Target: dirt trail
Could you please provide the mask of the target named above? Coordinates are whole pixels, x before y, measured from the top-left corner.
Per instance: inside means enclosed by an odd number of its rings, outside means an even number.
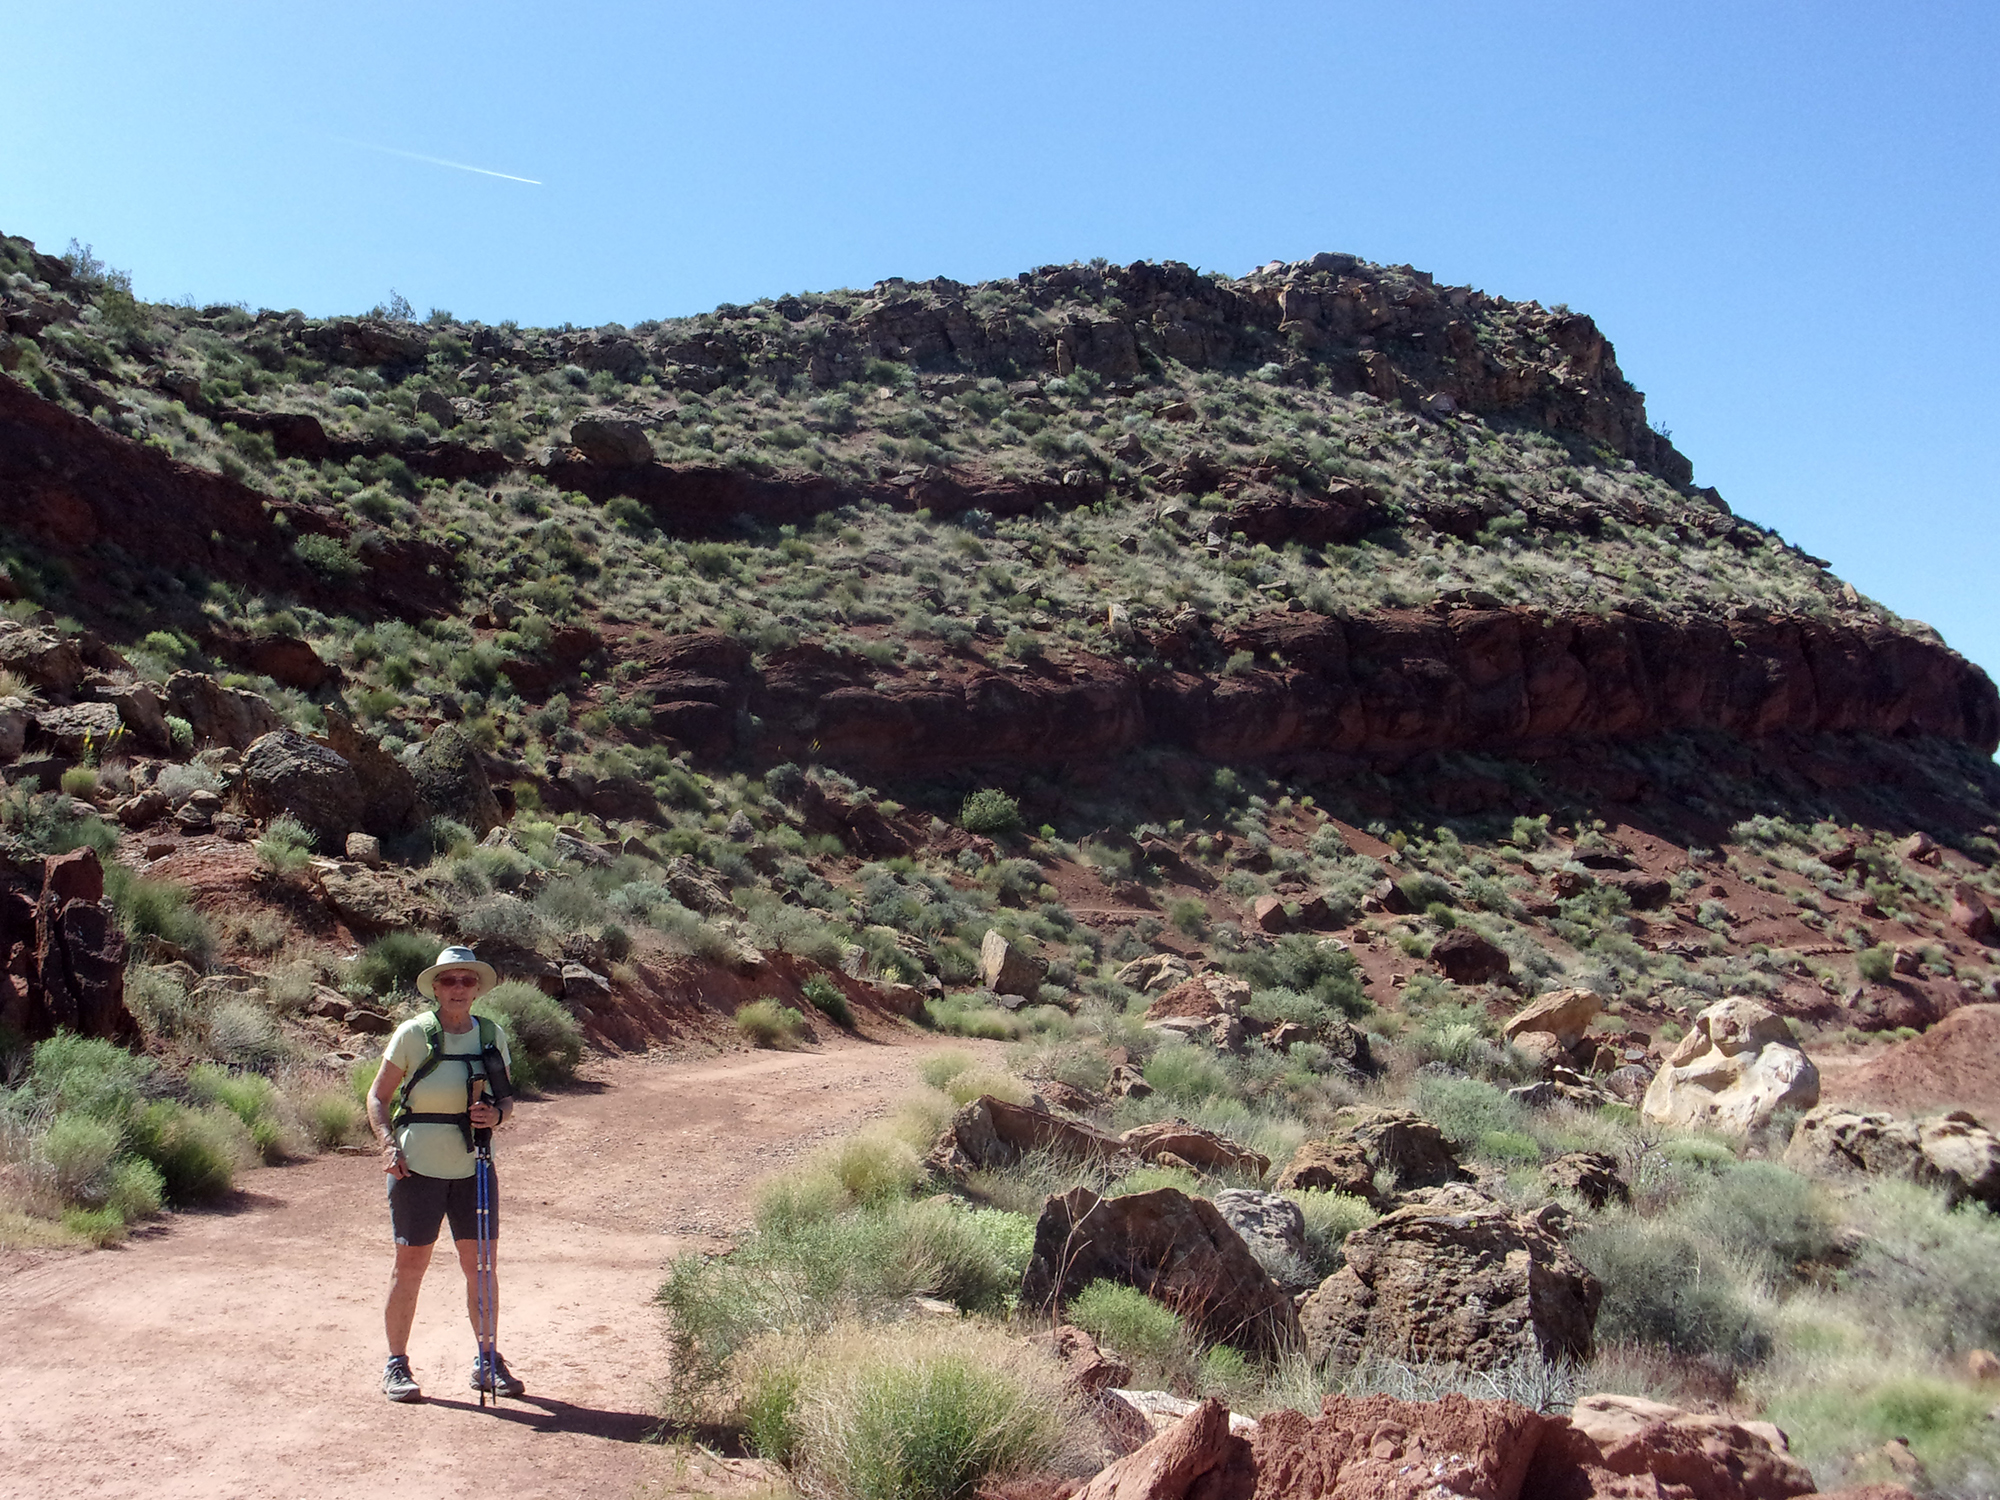
[[[625,1498],[729,1486],[730,1476],[685,1450],[648,1443],[664,1344],[650,1298],[672,1253],[709,1246],[749,1217],[750,1188],[760,1176],[883,1111],[912,1086],[926,1043],[739,1055],[685,1063],[637,1056],[604,1061],[583,1090],[525,1106],[496,1146],[503,1196],[501,1345],[530,1395],[483,1413],[466,1382],[472,1348],[459,1272],[444,1242],[426,1280],[410,1357],[428,1399],[413,1407],[387,1404],[375,1390],[383,1353],[379,1311],[390,1261],[382,1176],[376,1158],[344,1155],[249,1174],[228,1210],[182,1215],[115,1250],[0,1268],[0,1494],[43,1498],[350,1495]]]

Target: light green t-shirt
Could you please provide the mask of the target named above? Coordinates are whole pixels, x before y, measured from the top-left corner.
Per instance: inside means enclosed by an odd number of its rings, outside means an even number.
[[[407,1106],[412,1113],[459,1114],[467,1108],[469,1068],[461,1058],[476,1059],[481,1051],[478,1021],[464,1034],[440,1030],[440,1061],[410,1092]],[[476,1158],[467,1150],[462,1133],[455,1124],[410,1123],[399,1132],[398,1141],[410,1170],[433,1178],[458,1179],[473,1176]],[[422,1016],[405,1021],[392,1035],[383,1055],[408,1078],[429,1053]],[[511,1058],[504,1030],[494,1027],[500,1054],[511,1070]]]

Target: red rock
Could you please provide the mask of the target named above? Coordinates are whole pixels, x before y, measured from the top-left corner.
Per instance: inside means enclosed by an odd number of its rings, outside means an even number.
[[[1290,923],[1282,896],[1266,894],[1256,898],[1252,910],[1252,921],[1257,929],[1268,934],[1279,934],[1288,930]]]
[[[1192,1495],[1211,1500],[1249,1500],[1249,1443],[1231,1434],[1228,1405],[1211,1397],[1166,1431],[1102,1471],[1080,1492],[1080,1500],[1187,1500]],[[1201,1483],[1209,1477],[1230,1469],[1238,1471],[1236,1484]]]
[[[1954,887],[1952,904],[1948,918],[1950,926],[1975,941],[1990,945],[1995,941],[1996,929],[1993,915],[1981,894],[1968,883],[1959,882]]]
[[[1385,1395],[1324,1398],[1321,1417],[1309,1419],[1297,1411],[1283,1410],[1264,1416],[1250,1441],[1257,1474],[1256,1500],[1512,1500],[1531,1494],[1542,1500],[1542,1492],[1522,1488],[1545,1431],[1559,1422],[1505,1401],[1474,1401],[1454,1393],[1437,1402],[1404,1402]]]
[[[1567,1423],[1551,1429],[1543,1438],[1525,1479],[1524,1493],[1548,1500],[1578,1500],[1634,1494],[1630,1481],[1643,1476],[1654,1484],[1635,1493],[1676,1495],[1689,1500],[1785,1500],[1814,1492],[1812,1474],[1782,1447],[1782,1434],[1765,1424],[1742,1424],[1632,1397],[1591,1395],[1578,1402]]]
[[[1455,928],[1438,939],[1431,949],[1430,959],[1453,982],[1463,984],[1481,984],[1505,979],[1510,971],[1510,960],[1504,950],[1467,928]]]
[[[102,901],[104,892],[104,873],[95,851],[86,845],[66,854],[47,856],[44,860],[44,890],[60,901],[80,900],[90,902]]]

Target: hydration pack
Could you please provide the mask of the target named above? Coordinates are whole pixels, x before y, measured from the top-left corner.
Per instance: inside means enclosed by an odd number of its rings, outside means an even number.
[[[427,1045],[427,1053],[400,1086],[391,1120],[392,1129],[399,1133],[408,1124],[450,1124],[459,1127],[468,1153],[490,1142],[491,1127],[475,1129],[470,1120],[470,1107],[476,1095],[477,1081],[484,1080],[487,1098],[496,1105],[515,1094],[500,1047],[498,1027],[490,1017],[474,1016],[480,1045],[477,1054],[445,1054],[442,1044],[443,1032],[440,1016],[434,1011],[423,1014],[419,1022]],[[411,1111],[408,1101],[413,1087],[445,1061],[465,1064],[467,1071],[467,1109],[455,1114]]]

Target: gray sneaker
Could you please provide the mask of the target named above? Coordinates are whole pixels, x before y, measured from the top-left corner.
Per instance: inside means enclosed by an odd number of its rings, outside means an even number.
[[[503,1358],[496,1349],[490,1358],[490,1366],[484,1357],[476,1355],[468,1384],[472,1389],[485,1391],[498,1396],[519,1397],[525,1393],[525,1385],[509,1371]]]
[[[421,1399],[421,1391],[415,1380],[406,1356],[391,1356],[385,1364],[381,1384],[382,1392],[386,1399],[396,1402],[414,1402]]]

